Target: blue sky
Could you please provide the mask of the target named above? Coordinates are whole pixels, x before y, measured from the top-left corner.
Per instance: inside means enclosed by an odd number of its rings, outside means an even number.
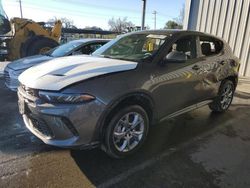
[[[139,26],[141,25],[141,18],[142,0],[41,0],[22,0],[23,9],[23,13],[24,17],[32,19],[36,21],[46,21],[50,18],[55,17],[59,18],[62,17],[66,17],[73,20],[75,25],[80,28],[88,26],[98,26],[104,29],[108,29],[108,20],[113,17],[115,18],[119,18],[127,17],[127,21],[128,20]],[[184,4],[186,0],[147,0],[147,5],[145,25],[148,25],[152,30],[154,27],[154,21],[152,12],[157,10],[157,28],[163,28],[166,21],[170,20],[178,16],[181,8]],[[9,17],[20,17],[19,4],[16,0],[2,0],[5,11]]]

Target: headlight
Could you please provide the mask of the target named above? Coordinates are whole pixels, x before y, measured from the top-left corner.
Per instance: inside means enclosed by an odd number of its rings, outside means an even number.
[[[94,100],[95,98],[94,96],[87,94],[67,94],[57,93],[49,92],[39,91],[39,96],[44,100],[48,102],[55,103],[79,103],[88,102]]]

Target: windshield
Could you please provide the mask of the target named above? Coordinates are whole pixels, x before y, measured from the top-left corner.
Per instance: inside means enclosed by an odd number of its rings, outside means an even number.
[[[68,55],[68,53],[75,49],[79,47],[84,43],[79,41],[80,42],[73,41],[75,42],[71,41],[73,42],[69,42],[59,46],[53,49],[46,53],[46,55],[48,55],[54,57],[61,57],[67,55]]]
[[[149,34],[140,34],[136,33],[138,34],[127,35],[118,38],[108,43],[93,53],[94,56],[99,56],[109,58],[126,60],[135,61],[139,61],[151,56],[155,54],[163,43],[166,41],[167,35]]]

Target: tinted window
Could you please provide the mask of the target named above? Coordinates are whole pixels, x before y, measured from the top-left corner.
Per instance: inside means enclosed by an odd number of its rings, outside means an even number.
[[[92,53],[105,44],[106,43],[94,43],[96,44],[91,44],[89,45],[91,50],[91,54]]]
[[[223,42],[214,38],[210,37],[208,37],[200,36],[200,42],[201,52],[203,56],[207,56],[219,54],[221,51],[223,47]]]
[[[197,57],[196,48],[196,38],[193,36],[188,36],[181,38],[172,44],[172,46],[169,51],[167,55],[167,59],[174,59],[179,60],[179,58],[182,59],[192,59]]]
[[[105,44],[106,43],[92,43],[94,44],[89,44],[84,46],[79,49],[78,49],[76,53],[79,54],[88,54],[88,55],[92,53]]]

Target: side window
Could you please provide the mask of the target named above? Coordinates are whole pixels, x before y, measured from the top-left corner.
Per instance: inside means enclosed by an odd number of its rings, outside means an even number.
[[[184,37],[179,39],[175,42],[172,45],[168,53],[166,58],[168,59],[175,60],[184,60],[193,59],[197,57],[196,48],[196,37],[194,36],[186,36]]]
[[[72,52],[72,55],[82,55],[83,53],[82,52],[82,48],[79,49]]]
[[[83,54],[87,54],[87,55],[92,53],[91,46],[90,45],[86,45],[82,47],[77,51],[80,51],[82,55]]]
[[[81,54],[87,54],[88,55],[92,53],[102,46],[104,44],[100,43],[96,43],[92,44],[89,44],[84,46],[77,51],[81,51]]]
[[[213,37],[208,37],[200,36],[200,42],[201,52],[203,56],[207,56],[219,54],[221,51],[223,47],[223,42],[217,39],[211,38]]]
[[[92,52],[90,53],[92,53],[102,46],[104,44],[97,43],[95,44],[91,44],[90,47]]]

